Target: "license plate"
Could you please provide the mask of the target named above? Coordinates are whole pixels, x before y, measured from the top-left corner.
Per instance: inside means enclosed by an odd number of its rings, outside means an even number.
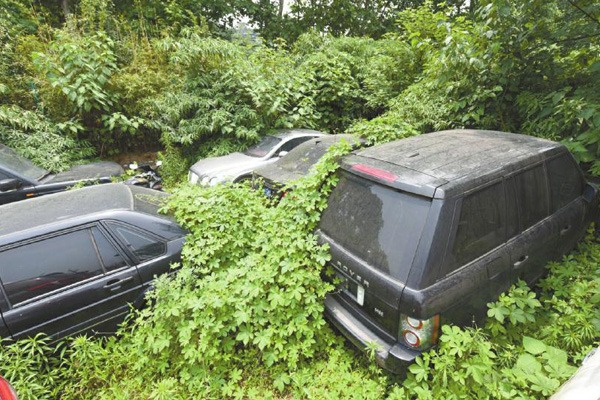
[[[365,291],[363,286],[353,281],[344,275],[340,273],[335,273],[340,282],[337,288],[341,291],[343,291],[351,297],[355,301],[360,305],[364,305],[364,301]]]
[[[358,284],[357,283],[357,288],[356,299],[357,303],[362,306],[364,303],[364,297],[365,291],[363,286]]]

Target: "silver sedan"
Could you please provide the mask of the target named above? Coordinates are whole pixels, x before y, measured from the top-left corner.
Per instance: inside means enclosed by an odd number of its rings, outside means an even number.
[[[259,143],[242,152],[237,152],[224,156],[201,159],[190,168],[188,175],[188,179],[191,183],[206,186],[213,186],[220,183],[231,182],[236,182],[251,178],[253,170],[276,161],[281,157],[300,144],[315,137],[324,136],[328,134],[319,131],[303,129],[294,129],[290,130],[282,130],[278,134],[265,136]]]

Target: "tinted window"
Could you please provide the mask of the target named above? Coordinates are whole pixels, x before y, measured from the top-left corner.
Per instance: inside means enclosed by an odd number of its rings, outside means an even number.
[[[73,284],[103,273],[97,253],[93,243],[90,228],[46,239],[4,251],[0,253],[0,277],[10,301],[13,305]]]
[[[519,225],[519,215],[515,191],[514,183],[514,179],[510,178],[505,181],[506,203],[506,238],[508,239],[513,237],[520,232]]]
[[[583,181],[578,167],[575,162],[568,153],[547,162],[547,167],[550,186],[550,191],[553,211],[557,210],[574,200],[582,194],[583,190]]]
[[[247,149],[244,153],[249,156],[256,157],[263,157],[268,154],[271,150],[277,146],[282,139],[272,136],[265,136],[259,143]]]
[[[457,262],[462,265],[486,253],[504,242],[504,195],[502,182],[472,193],[463,199],[454,247],[453,251]]]
[[[548,199],[546,187],[546,179],[543,167],[540,165],[516,175],[514,179],[517,200],[519,208],[519,213],[522,229],[526,229],[543,219],[548,215]]]
[[[134,206],[134,210],[153,215],[158,215],[160,214],[158,210],[165,204],[168,197],[168,194],[154,190],[153,191],[149,191],[145,188],[134,186],[129,186],[130,190],[133,196]],[[163,218],[168,218],[168,216],[164,216]]]
[[[402,281],[406,281],[427,217],[431,203],[429,199],[398,191],[344,172],[329,200],[329,204],[321,219],[320,228],[338,244],[375,267]]]
[[[289,152],[290,151],[302,143],[303,143],[308,140],[312,139],[312,137],[302,137],[298,138],[292,139],[287,142],[283,144],[279,151],[285,151]]]
[[[30,179],[37,180],[48,174],[49,172],[37,166],[27,159],[18,154],[10,148],[0,144],[0,164],[7,167],[9,169]]]
[[[139,259],[141,261],[147,260],[164,254],[166,250],[166,245],[158,239],[134,229],[118,224],[110,224],[117,234],[126,245]]]
[[[98,252],[104,266],[107,271],[118,269],[124,267],[126,263],[122,256],[117,250],[97,228],[93,228],[94,238]]]

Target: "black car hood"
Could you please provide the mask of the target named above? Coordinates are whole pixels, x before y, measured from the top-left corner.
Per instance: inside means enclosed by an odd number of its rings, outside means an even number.
[[[74,181],[89,179],[96,179],[106,177],[118,176],[124,173],[123,168],[117,163],[106,161],[101,161],[82,165],[77,165],[66,171],[57,174],[45,183],[50,183]]]
[[[273,183],[271,184],[279,185],[283,186],[290,182],[301,178],[307,174],[307,171],[301,170],[302,171],[294,170],[294,171],[283,168],[280,166],[272,165],[256,171],[255,172],[258,177],[262,177],[266,181]]]

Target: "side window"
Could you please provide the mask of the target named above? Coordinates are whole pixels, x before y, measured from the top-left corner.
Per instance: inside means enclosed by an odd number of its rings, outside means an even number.
[[[108,223],[111,227],[127,247],[132,252],[138,257],[141,262],[161,255],[166,252],[166,245],[159,239],[141,232],[133,228],[130,228],[120,224]]]
[[[548,215],[548,200],[545,175],[543,167],[544,166],[540,165],[518,174],[514,177],[515,187],[521,225],[522,229],[526,229],[543,219]]]
[[[547,168],[550,186],[550,193],[552,205],[552,211],[556,211],[577,198],[582,195],[584,186],[579,168],[570,154],[565,154],[547,162]]]
[[[290,152],[288,151],[290,151],[302,143],[311,139],[313,138],[311,137],[299,137],[301,138],[297,138],[287,141],[289,142],[284,143],[280,149],[279,152],[284,151]]]
[[[102,261],[102,263],[107,271],[115,270],[123,267],[127,265],[125,260],[113,244],[110,243],[106,237],[102,234],[98,228],[92,228],[93,236],[98,253],[99,256]]]
[[[466,263],[484,254],[504,242],[505,229],[504,222],[505,206],[503,184],[498,183],[473,193],[463,199],[456,237],[453,250],[456,261],[461,265]]]
[[[9,179],[12,177],[10,176],[6,173],[4,171],[0,170],[0,180]]]
[[[4,251],[0,253],[0,277],[10,302],[14,305],[44,294],[48,293],[104,273],[103,272],[92,238],[91,229],[85,229],[31,243]]]

